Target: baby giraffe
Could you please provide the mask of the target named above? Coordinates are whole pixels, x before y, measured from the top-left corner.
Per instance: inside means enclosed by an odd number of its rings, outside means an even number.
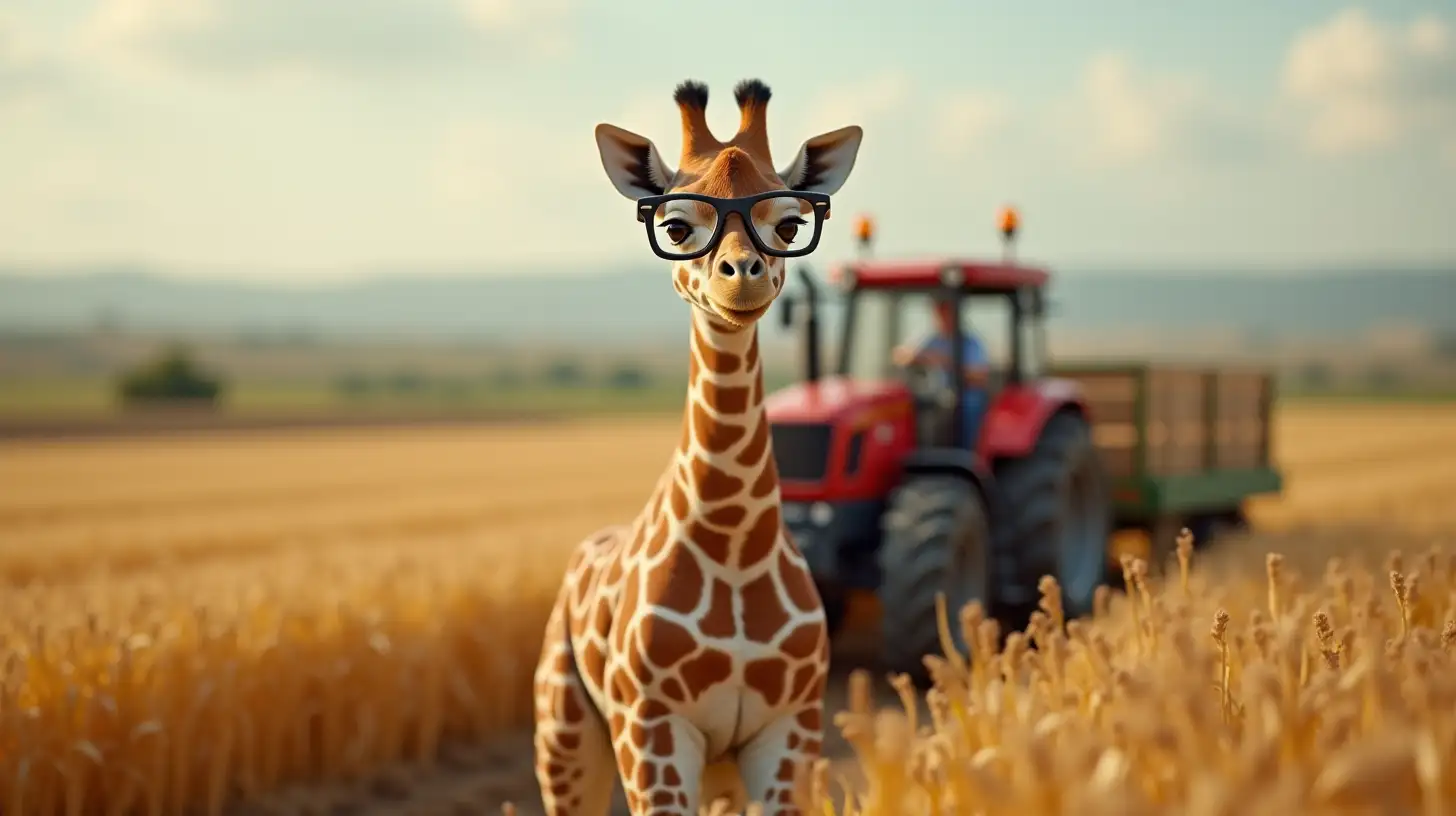
[[[862,137],[861,127],[847,127],[809,139],[785,169],[774,171],[766,128],[769,87],[750,79],[734,90],[741,116],[737,134],[725,144],[714,137],[706,124],[707,87],[686,81],[674,93],[682,118],[683,151],[675,171],[650,140],[608,124],[597,126],[596,139],[607,175],[619,193],[634,201],[654,253],[673,262],[670,282],[690,307],[689,381],[682,435],[648,503],[630,524],[603,529],[580,543],[572,556],[547,628],[534,684],[536,771],[547,814],[607,814],[615,778],[621,778],[630,808],[636,816],[698,814],[705,768],[735,765],[747,796],[771,814],[799,814],[792,795],[797,771],[820,756],[829,644],[822,605],[802,555],[783,527],[778,476],[764,409],[762,370],[756,325],[785,285],[785,258],[803,256],[816,248],[830,199],[851,173]]]

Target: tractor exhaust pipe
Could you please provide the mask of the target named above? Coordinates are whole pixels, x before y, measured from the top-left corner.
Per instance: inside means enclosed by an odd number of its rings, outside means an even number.
[[[804,367],[806,382],[817,382],[821,377],[820,334],[818,303],[818,287],[807,267],[801,267],[800,272],[805,285],[806,299],[806,334],[804,340]]]
[[[801,302],[798,297],[788,296],[780,298],[783,328],[791,328],[801,308],[805,312],[802,342],[802,349],[804,356],[804,382],[817,382],[821,375],[818,302],[818,287],[808,267],[800,266],[799,271],[804,284],[805,293]]]

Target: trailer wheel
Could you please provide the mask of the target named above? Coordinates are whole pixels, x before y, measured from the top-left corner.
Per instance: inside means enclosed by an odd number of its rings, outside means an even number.
[[[1107,549],[1112,526],[1109,484],[1085,418],[1074,412],[1061,412],[1050,417],[1035,447],[1026,457],[1000,461],[996,472],[1006,507],[1003,550],[1015,562],[1004,595],[1017,606],[1000,610],[999,618],[1016,629],[1022,627],[1040,598],[1038,585],[1043,575],[1053,574],[1061,585],[1063,608],[1068,619],[1091,613],[1096,589],[1108,579]]]
[[[881,577],[878,594],[882,608],[882,660],[890,670],[906,673],[922,683],[927,676],[922,657],[941,653],[936,614],[936,593],[944,593],[951,633],[958,650],[966,651],[957,622],[959,610],[974,599],[988,604],[989,529],[981,494],[971,483],[960,477],[936,474],[910,478],[893,492],[883,519],[883,540],[877,556]]]

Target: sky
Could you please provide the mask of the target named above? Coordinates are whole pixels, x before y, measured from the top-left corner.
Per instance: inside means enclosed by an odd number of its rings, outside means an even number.
[[[416,270],[445,273],[656,263],[630,203],[614,190],[602,169],[591,131],[603,120],[646,136],[676,165],[681,134],[671,90],[688,77],[710,85],[709,123],[726,140],[736,127],[732,85],[753,76],[774,88],[768,116],[775,161],[785,165],[805,139],[853,123],[866,131],[857,166],[840,193],[815,261],[829,262],[851,254],[850,216],[866,211],[876,218],[878,255],[995,254],[995,210],[1009,202],[1022,212],[1021,255],[1062,267],[1190,266],[1204,268],[1456,262],[1456,3],[1409,0],[1358,4],[1229,0],[1203,4],[1068,0],[1033,4],[960,0],[806,3],[549,0],[7,0],[0,8],[0,265],[48,269],[97,264],[146,265],[176,274],[314,280]]]

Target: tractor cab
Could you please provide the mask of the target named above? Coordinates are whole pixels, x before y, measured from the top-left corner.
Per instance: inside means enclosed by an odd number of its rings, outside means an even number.
[[[955,260],[864,262],[832,268],[829,279],[844,291],[842,320],[833,376],[855,382],[900,383],[910,392],[918,448],[948,448],[980,452],[987,415],[1000,392],[1040,379],[1045,363],[1044,305],[1043,288],[1048,275],[1040,269],[1005,264]]]

